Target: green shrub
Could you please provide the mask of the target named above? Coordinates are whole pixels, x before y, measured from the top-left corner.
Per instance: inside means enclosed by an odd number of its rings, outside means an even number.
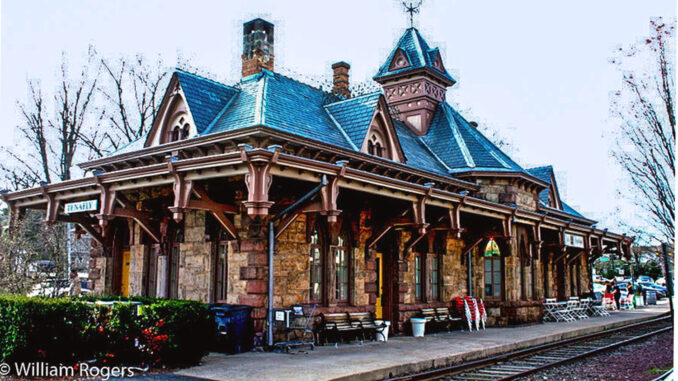
[[[145,298],[97,297],[52,299],[5,295],[0,297],[0,362],[39,361],[51,363],[74,363],[80,361],[94,360],[109,364],[113,363],[129,365],[140,364],[167,365],[171,366],[196,364],[206,354],[210,337],[211,321],[206,305],[195,301],[168,300]],[[108,301],[137,301],[142,303],[137,317],[135,305],[116,303],[111,306],[99,305],[92,303],[101,299]]]

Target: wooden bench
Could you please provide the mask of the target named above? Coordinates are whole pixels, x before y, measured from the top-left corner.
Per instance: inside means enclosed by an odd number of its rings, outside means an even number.
[[[354,338],[362,333],[362,328],[358,325],[352,324],[348,313],[343,312],[341,313],[333,313],[321,314],[321,323],[319,331],[319,341],[326,343],[330,340],[337,342],[341,341],[342,338]]]
[[[376,335],[377,329],[383,327],[383,324],[381,325],[376,324],[375,319],[373,313],[369,312],[350,312],[349,317],[351,324],[355,327],[359,327],[361,331],[362,339],[364,340],[368,338],[376,339]]]
[[[453,317],[448,307],[439,307],[437,308],[422,308],[419,313],[420,317],[426,319],[427,331],[436,331],[441,329],[450,330],[455,323],[462,322],[460,318]]]

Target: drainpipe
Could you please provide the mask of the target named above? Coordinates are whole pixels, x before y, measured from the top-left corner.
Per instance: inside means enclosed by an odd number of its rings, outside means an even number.
[[[320,191],[327,183],[327,179],[324,174],[320,183],[313,189],[271,219],[268,224],[268,300],[267,323],[267,347],[273,347],[273,324],[274,320],[273,316],[274,302],[274,260],[273,262],[275,243],[275,239],[274,222],[296,209],[305,201]]]

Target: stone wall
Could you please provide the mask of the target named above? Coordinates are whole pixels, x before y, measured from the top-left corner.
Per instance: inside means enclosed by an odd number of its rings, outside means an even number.
[[[461,256],[464,245],[463,240],[454,238],[449,234],[446,243],[446,252],[443,256],[441,262],[442,285],[441,296],[443,301],[451,301],[455,296],[467,295],[467,271],[466,262],[462,263]]]
[[[295,304],[309,302],[310,270],[310,264],[309,259],[310,245],[307,241],[306,236],[306,215],[301,215],[277,238],[274,259],[274,287],[276,294],[274,297],[274,304],[275,308],[282,308],[289,307]]]
[[[90,240],[90,258],[88,264],[88,288],[95,294],[106,294],[106,279],[107,259],[104,255],[104,249],[99,243],[94,240]]]
[[[522,208],[530,210],[537,210],[538,194],[535,192],[528,191],[524,188],[516,185],[511,185],[508,179],[500,178],[495,178],[489,179],[483,178],[477,180],[477,184],[480,185],[480,190],[473,196],[491,201],[504,204],[517,205]]]
[[[214,261],[212,253],[212,244],[206,240],[205,234],[206,212],[202,211],[189,211],[184,213],[184,242],[180,244],[180,254],[178,278],[178,298],[183,299],[197,300],[208,302],[212,299],[213,290],[212,283]]]
[[[130,283],[129,288],[129,296],[135,296],[142,295],[143,287],[143,281],[145,280],[144,271],[144,263],[146,263],[146,257],[148,254],[147,246],[141,244],[142,232],[140,226],[136,223],[134,223],[133,239],[134,245],[130,245],[130,260],[129,279]]]

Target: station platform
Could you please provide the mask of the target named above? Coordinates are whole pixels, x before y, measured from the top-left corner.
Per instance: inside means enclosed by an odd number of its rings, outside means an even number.
[[[510,327],[494,328],[472,332],[460,331],[431,334],[421,338],[406,336],[392,337],[386,342],[367,342],[363,344],[349,344],[317,347],[314,351],[294,355],[281,353],[253,352],[235,355],[212,353],[206,357],[201,365],[176,371],[173,375],[215,380],[343,380],[377,380],[491,356],[523,348],[608,329],[635,322],[668,312],[668,300],[664,299],[657,305],[640,308],[635,310],[611,312],[611,316],[590,318],[569,323],[548,323]]]

